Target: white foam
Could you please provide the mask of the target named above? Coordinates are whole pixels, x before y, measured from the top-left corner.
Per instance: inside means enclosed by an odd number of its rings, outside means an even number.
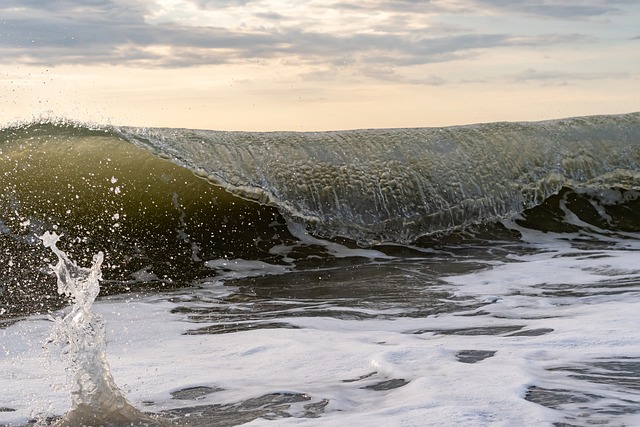
[[[626,295],[634,290],[640,291],[640,267],[637,263],[637,250],[591,250],[575,251],[569,248],[563,248],[554,251],[550,251],[523,256],[510,256],[511,262],[492,265],[490,269],[472,274],[447,277],[446,281],[457,286],[456,296],[474,296],[486,299],[504,299],[505,295],[517,293],[521,295],[542,295],[552,287],[561,285],[570,290],[577,290],[588,284],[591,292],[597,289],[599,282],[604,288],[611,282],[628,282],[639,281],[638,285],[628,285],[625,290]]]
[[[298,244],[311,245],[315,245],[325,247],[328,252],[336,258],[359,257],[374,259],[392,259],[394,258],[377,250],[365,249],[353,249],[337,243],[317,238],[311,235],[306,229],[304,225],[291,221],[287,221],[287,226],[291,234],[299,240]]]
[[[220,259],[210,260],[204,263],[207,267],[218,271],[218,276],[219,280],[231,278],[251,277],[267,275],[282,274],[286,273],[290,271],[290,266],[276,265],[260,261],[239,259],[229,259],[224,258]]]
[[[638,281],[637,252],[621,250],[583,251],[556,245],[555,250],[510,258],[510,262],[494,263],[482,272],[447,278],[441,288],[472,299],[489,303],[479,308],[461,306],[460,311],[417,318],[381,316],[367,320],[351,320],[329,317],[300,316],[277,319],[299,329],[258,329],[215,335],[184,335],[188,330],[216,324],[204,322],[195,324],[170,301],[171,295],[149,297],[132,301],[119,296],[96,302],[94,310],[105,318],[107,329],[107,353],[114,378],[136,407],[156,411],[190,405],[230,404],[276,392],[288,391],[309,394],[311,403],[329,399],[321,418],[300,418],[301,408],[291,407],[292,418],[279,419],[277,425],[342,426],[399,425],[422,426],[459,425],[490,426],[534,425],[542,426],[565,420],[566,412],[550,409],[524,399],[529,386],[573,390],[604,397],[602,403],[640,400],[637,394],[602,383],[585,381],[569,376],[566,367],[582,367],[607,358],[615,360],[640,354],[640,336],[637,332],[637,314],[640,307],[640,288],[633,284]],[[60,415],[68,409],[67,392],[50,388],[47,383],[64,384],[64,370],[58,365],[48,372],[40,346],[50,333],[51,323],[41,318],[31,318],[0,331],[4,357],[0,358],[0,406],[12,407],[16,412],[0,412],[0,424],[23,424],[35,413]],[[171,399],[170,392],[194,386],[218,387],[224,389],[193,401]],[[494,351],[495,355],[474,363],[463,363],[455,356],[462,350]],[[244,272],[272,268],[238,260],[227,270]],[[470,328],[509,328],[498,334],[459,334],[455,331]],[[407,380],[407,385],[389,390],[375,390],[370,388],[387,380]],[[568,291],[586,290],[584,294],[553,294],[566,285]],[[212,268],[224,267],[222,260],[210,261]],[[616,418],[622,422],[634,421],[632,415]],[[619,292],[612,292],[622,282],[626,287]],[[248,425],[265,425],[262,418]]]

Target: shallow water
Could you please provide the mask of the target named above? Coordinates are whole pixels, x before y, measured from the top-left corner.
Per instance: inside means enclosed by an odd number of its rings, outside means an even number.
[[[485,260],[458,254],[452,246],[448,252],[390,259],[343,259],[340,266],[310,266],[305,270],[272,275],[200,282],[198,286],[171,292],[110,297],[99,301],[94,309],[105,317],[108,337],[107,352],[115,379],[136,407],[181,425],[232,425],[276,419],[279,424],[331,425],[383,423],[418,425],[440,425],[457,422],[475,425],[632,425],[640,409],[639,342],[635,317],[640,299],[640,270],[636,263],[640,240],[620,239],[605,249],[582,249],[560,234],[553,239],[548,233],[532,234],[526,251]],[[63,414],[68,406],[66,390],[50,390],[41,378],[63,383],[64,369],[43,366],[40,346],[50,332],[51,322],[33,317],[4,328],[2,342],[7,355],[2,361],[2,371],[16,387],[2,389],[4,424],[22,425],[35,416]]]

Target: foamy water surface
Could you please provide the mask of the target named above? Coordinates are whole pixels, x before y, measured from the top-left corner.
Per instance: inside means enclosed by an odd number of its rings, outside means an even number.
[[[250,299],[251,292],[260,295],[261,281],[237,278],[245,266],[249,276],[255,276],[256,264],[236,262],[233,268],[234,281],[226,286],[221,281],[200,282],[198,287],[167,293],[103,298],[93,308],[104,317],[107,327],[107,354],[114,379],[134,405],[146,412],[158,413],[180,425],[238,424],[259,425],[454,425],[494,426],[572,424],[634,425],[640,423],[640,335],[637,330],[640,295],[638,252],[640,239],[612,237],[588,245],[583,238],[528,231],[525,251],[484,260],[451,255],[450,263],[474,263],[464,274],[444,274],[426,279],[434,264],[446,264],[446,254],[430,257],[365,258],[346,266],[306,271],[304,278],[317,273],[316,295],[275,294],[270,298]],[[30,317],[0,330],[3,356],[0,360],[0,425],[23,425],[33,418],[63,415],[70,407],[64,368],[55,357],[47,357],[42,348],[54,325],[44,317]],[[420,290],[412,302],[403,301],[361,304],[363,297],[375,301],[378,286],[395,286],[394,292],[401,296],[412,283]],[[359,287],[356,295],[337,295],[358,280],[340,281],[340,270],[369,274],[371,296]],[[289,270],[273,268],[268,280],[272,285],[296,278]],[[332,288],[321,288],[322,276],[329,277],[334,274]],[[406,275],[404,283],[389,273]]]

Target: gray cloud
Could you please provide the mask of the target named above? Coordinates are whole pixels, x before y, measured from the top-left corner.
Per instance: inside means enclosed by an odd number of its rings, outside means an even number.
[[[541,16],[567,20],[572,20],[589,18],[612,14],[618,14],[622,12],[621,6],[631,3],[634,0],[587,0],[583,1],[551,0],[474,0],[476,7],[524,14]]]
[[[288,18],[276,12],[271,11],[269,12],[259,12],[254,15],[256,16],[267,20],[280,21],[287,20]]]
[[[246,6],[251,3],[255,3],[255,0],[193,0],[193,3],[197,4],[199,7],[207,9],[216,9],[232,7]]]
[[[338,9],[360,11],[369,11],[378,12],[383,11],[401,13],[432,13],[450,11],[451,7],[445,5],[441,2],[429,0],[382,0],[354,1],[342,0],[331,4],[332,8]]]
[[[608,79],[622,79],[630,77],[628,73],[616,72],[571,72],[552,70],[542,71],[532,68],[530,68],[522,72],[514,75],[508,76],[508,80],[519,82],[525,82],[536,81],[546,85],[569,85],[570,82],[599,80]]]
[[[523,36],[516,34],[475,32],[465,28],[427,23],[422,14],[439,10],[443,7],[440,2],[403,0],[339,1],[329,7],[345,10],[372,10],[388,12],[389,18],[365,32],[333,32],[307,28],[304,23],[296,25],[293,19],[285,19],[279,11],[256,12],[254,16],[274,23],[271,28],[226,28],[211,26],[186,26],[173,21],[152,25],[144,20],[153,11],[154,1],[98,0],[4,0],[0,8],[0,46],[3,50],[2,62],[9,63],[20,61],[33,64],[132,64],[154,67],[185,67],[197,65],[243,62],[256,59],[295,58],[308,64],[330,67],[349,59],[356,69],[381,70],[476,57],[484,49],[507,47],[539,47],[588,42],[593,38],[579,34],[555,33]],[[585,1],[578,6],[540,1],[470,0],[460,8],[485,7],[556,16],[593,16],[616,12],[616,8],[598,0]],[[252,0],[192,0],[200,8],[246,7],[249,14]],[[405,26],[402,21],[411,13],[418,14],[416,22],[421,25]],[[382,79],[391,78],[396,74],[370,71],[368,75]],[[440,78],[429,77],[422,80],[428,84],[442,84]]]
[[[579,1],[573,0],[465,0],[451,3],[428,0],[372,0],[363,2],[343,0],[331,5],[335,7],[350,10],[393,11],[397,13],[475,13],[487,11],[496,11],[570,20],[598,17],[605,15],[622,13],[627,5],[637,4],[637,0],[583,0]]]
[[[143,2],[129,6],[109,0],[68,0],[56,1],[28,0],[6,0],[0,8],[0,45],[8,48],[23,49],[22,54],[33,57],[37,61],[37,57],[47,54],[42,48],[79,49],[74,55],[82,54],[96,47],[119,44],[128,40],[136,40],[139,44],[151,41],[143,17],[146,10]]]

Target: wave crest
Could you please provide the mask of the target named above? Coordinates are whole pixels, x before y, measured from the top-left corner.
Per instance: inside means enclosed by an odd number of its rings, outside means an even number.
[[[640,112],[625,115],[585,117],[532,123],[499,123],[441,128],[365,130],[303,133],[285,132],[252,133],[165,129],[120,128],[117,132],[128,140],[169,158],[235,194],[273,205],[292,218],[302,219],[318,234],[329,237],[344,236],[366,244],[383,241],[408,242],[426,234],[447,231],[511,216],[538,204],[564,187],[601,189],[615,187],[635,189],[640,175]]]

